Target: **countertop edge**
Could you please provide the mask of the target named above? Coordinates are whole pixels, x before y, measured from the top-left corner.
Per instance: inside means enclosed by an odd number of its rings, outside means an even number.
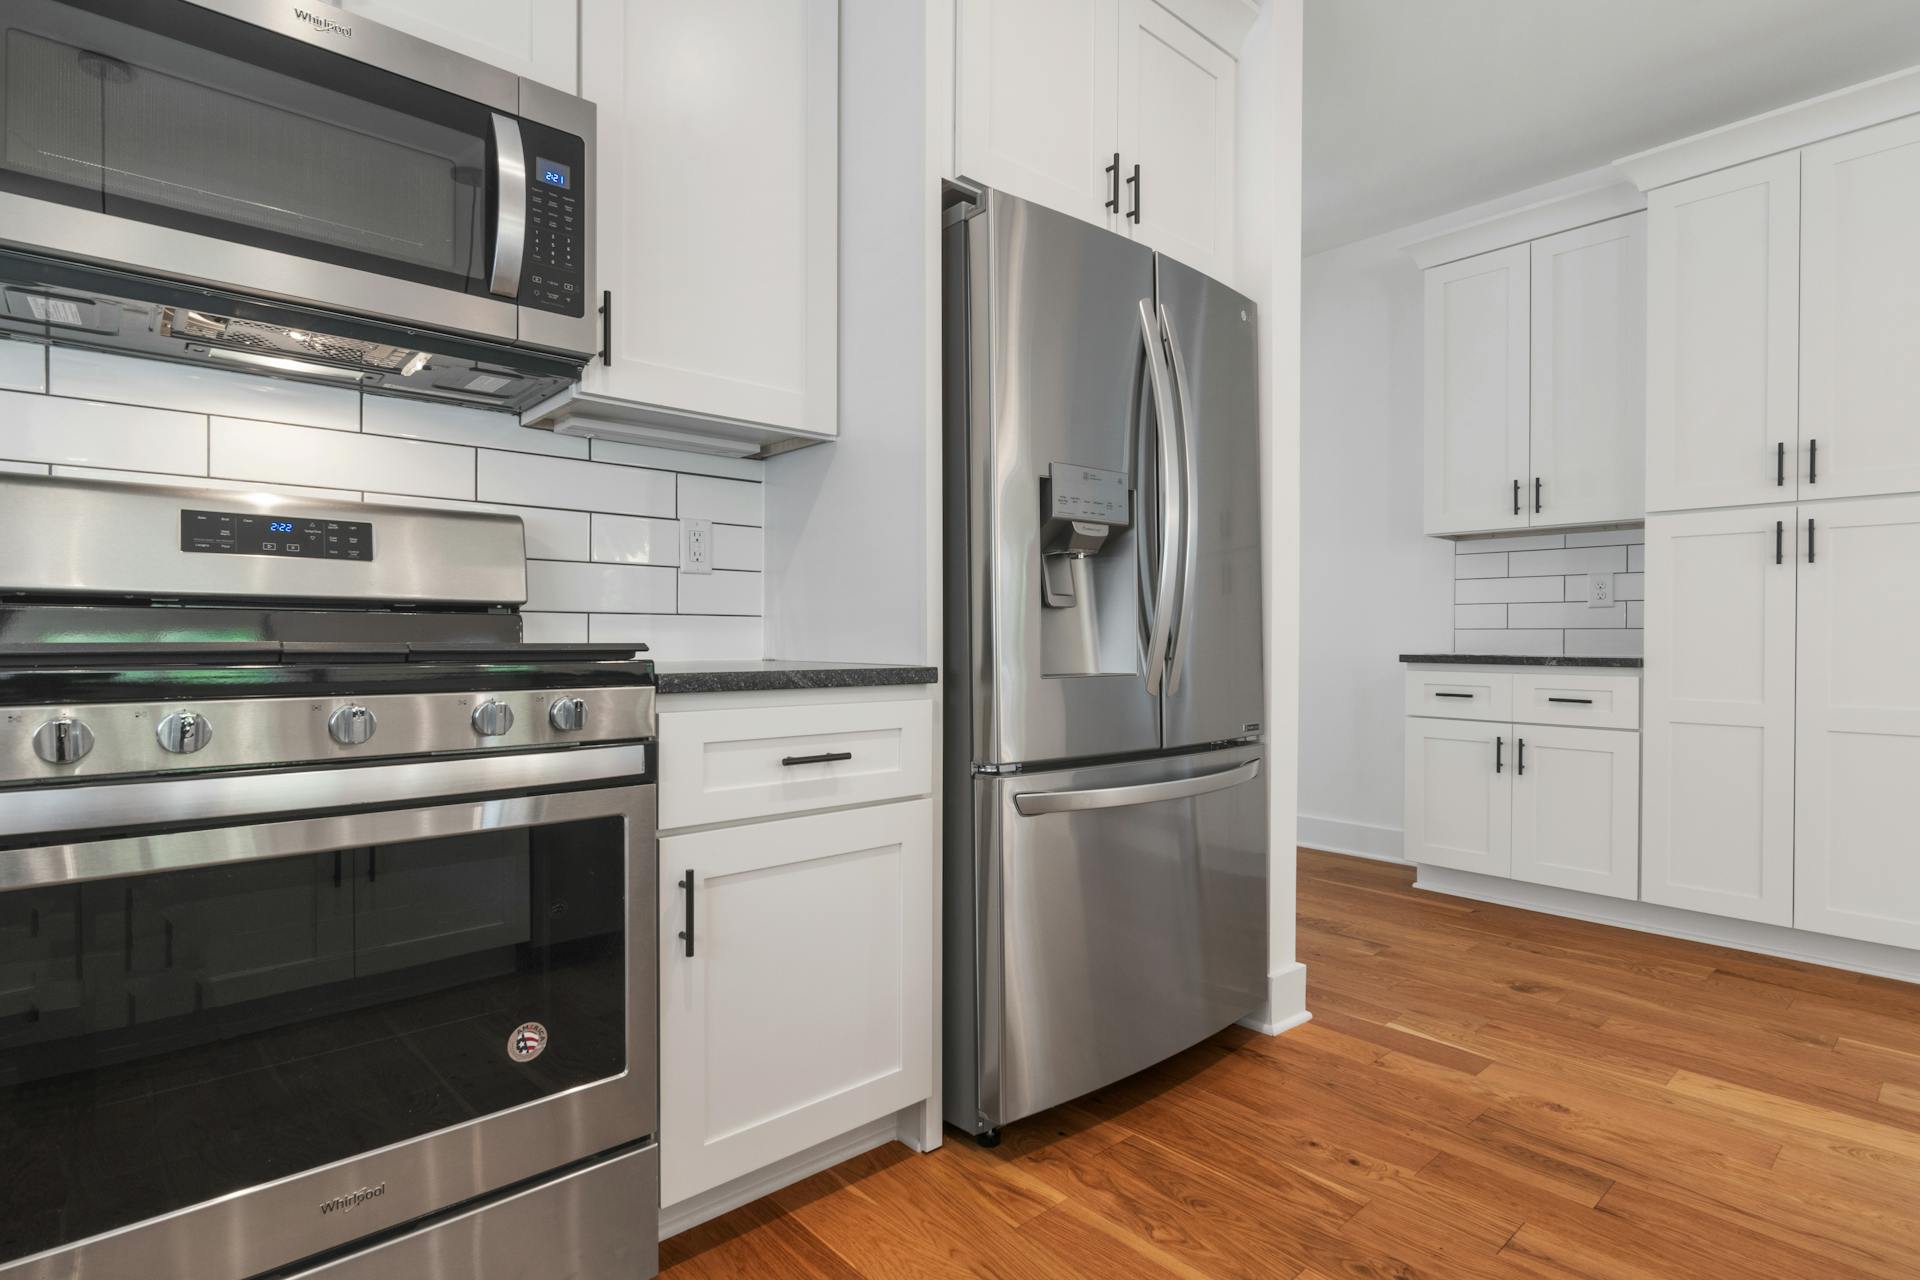
[[[1644,665],[1644,658],[1627,656],[1500,655],[1488,654],[1400,654],[1399,661],[1407,664],[1509,665],[1555,667],[1587,667],[1641,669]]]
[[[879,667],[826,667],[761,670],[664,671],[657,673],[657,693],[662,696],[693,693],[740,692],[873,687],[937,684],[938,668],[921,666]]]

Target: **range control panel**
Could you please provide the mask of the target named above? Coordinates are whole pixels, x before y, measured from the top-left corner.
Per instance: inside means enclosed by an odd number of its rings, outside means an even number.
[[[298,558],[370,561],[374,558],[373,523],[266,514],[247,514],[187,509],[181,511],[181,551],[191,553],[258,555]]]

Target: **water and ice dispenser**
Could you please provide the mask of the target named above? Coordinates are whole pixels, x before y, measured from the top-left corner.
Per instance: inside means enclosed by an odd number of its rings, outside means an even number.
[[[1135,607],[1137,587],[1131,530],[1133,494],[1124,473],[1054,461],[1041,481],[1041,613],[1042,671],[1047,676],[1127,674],[1136,670]]]

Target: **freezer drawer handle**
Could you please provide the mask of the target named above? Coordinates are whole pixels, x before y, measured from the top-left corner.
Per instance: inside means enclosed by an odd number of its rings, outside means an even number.
[[[783,767],[787,767],[848,761],[854,757],[851,751],[836,751],[808,755],[783,757],[781,763]]]
[[[1016,810],[1022,817],[1149,804],[1199,796],[1232,788],[1255,778],[1260,772],[1261,760],[1255,759],[1229,769],[1184,779],[1116,787],[1063,791],[1018,793],[1013,797]]]

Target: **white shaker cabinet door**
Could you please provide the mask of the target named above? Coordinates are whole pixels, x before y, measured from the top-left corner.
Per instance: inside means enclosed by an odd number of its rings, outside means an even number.
[[[663,837],[660,842],[661,1200],[667,1206],[759,1169],[927,1098],[931,1090],[933,955],[925,940],[933,870],[931,802],[922,800]]]
[[[1137,241],[1217,279],[1231,278],[1234,268],[1236,61],[1153,0],[1123,0],[1118,55],[1119,148],[1124,166],[1121,215]]]
[[[1517,880],[1627,899],[1637,898],[1639,875],[1639,737],[1630,731],[1516,724],[1514,747],[1512,874]]]
[[[1425,274],[1425,523],[1428,534],[1481,532],[1527,527],[1532,504],[1529,452],[1530,248],[1521,245],[1431,268]]]
[[[1646,214],[1634,213],[1532,242],[1531,285],[1532,291],[1531,468],[1539,487],[1530,518],[1535,527],[1640,519],[1645,513],[1645,246]]]
[[[1116,49],[1119,0],[956,0],[956,174],[1114,230],[1122,227],[1112,206],[1122,185],[1118,172],[1116,108]]]
[[[1798,383],[1800,155],[1789,152],[1653,190],[1648,204],[1646,509],[1662,511],[1788,501],[1796,499]]]
[[[1796,507],[1782,506],[1654,516],[1647,520],[1644,727],[1644,798],[1641,897],[1648,902],[1784,926],[1793,923]]]
[[[579,0],[339,0],[341,8],[569,93],[579,91],[578,46]],[[458,93],[458,84],[437,86]]]
[[[1511,807],[1514,728],[1508,725],[1410,716],[1407,721],[1406,754],[1405,858],[1409,861],[1495,876],[1511,874]]]
[[[1920,491],[1920,118],[1910,117],[1813,145],[1803,152],[1800,457],[1801,497],[1822,498]]]
[[[1910,948],[1920,948],[1920,823],[1915,822],[1915,801],[1920,792],[1920,662],[1916,662],[1916,637],[1920,637],[1920,497],[1908,496],[1803,506],[1799,514],[1800,543],[1795,927]]]

